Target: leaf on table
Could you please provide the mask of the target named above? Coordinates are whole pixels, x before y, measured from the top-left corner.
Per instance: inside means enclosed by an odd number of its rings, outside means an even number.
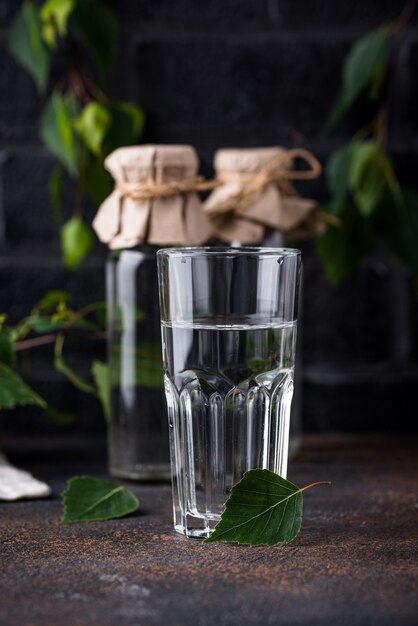
[[[54,91],[44,108],[40,121],[40,134],[41,138],[54,155],[59,159],[66,168],[71,176],[75,176],[77,172],[77,145],[74,127],[74,121],[76,114],[76,105],[73,94],[67,93],[62,93],[58,91]]]
[[[343,75],[343,82],[339,97],[332,109],[326,124],[326,129],[331,129],[336,125],[342,116],[350,107],[365,88],[369,85],[373,85],[372,95],[375,100],[378,94],[376,89],[381,89],[389,59],[390,45],[390,31],[386,25],[370,33],[358,40],[351,48],[344,62]]]
[[[94,237],[91,230],[80,217],[73,216],[61,227],[60,234],[61,246],[64,264],[71,269],[76,269],[91,250],[94,244]]]
[[[104,139],[112,121],[112,116],[106,105],[96,102],[89,102],[82,110],[76,119],[74,125],[77,133],[87,147],[95,156],[102,156],[102,147]]]
[[[82,0],[81,2],[77,2],[72,17],[82,40],[93,60],[98,70],[101,81],[104,82],[108,77],[114,56],[117,31],[117,21],[114,12],[105,4],[96,0]]]
[[[6,365],[0,362],[0,408],[13,408],[18,405],[25,405],[32,404],[37,405],[43,408],[46,408],[46,402],[34,391],[14,372]]]
[[[323,482],[317,483],[300,488],[273,472],[265,469],[254,469],[245,473],[243,477],[231,490],[231,495],[226,502],[223,513],[212,534],[204,543],[219,542],[228,542],[244,544],[255,546],[265,545],[272,546],[282,543],[288,543],[296,538],[301,528],[303,501],[302,492],[319,484],[331,484]]]
[[[24,2],[11,27],[8,36],[8,48],[13,57],[23,66],[36,82],[37,87],[39,92],[44,92],[46,88],[50,69],[51,59],[50,53],[42,37],[42,25],[39,10],[33,2]]]
[[[0,330],[0,362],[10,367],[13,365],[14,361],[13,333],[13,332],[10,328],[3,326]]]
[[[98,391],[98,395],[102,405],[104,415],[106,420],[110,421],[110,395],[109,372],[109,368],[107,364],[100,361],[94,361],[91,369]]]
[[[137,510],[139,506],[139,501],[130,490],[109,481],[105,481],[86,476],[77,476],[70,479],[67,484],[67,488],[62,494],[62,499],[64,511],[60,524],[95,521],[102,521],[125,516]]]
[[[338,285],[352,272],[371,250],[373,245],[373,234],[370,222],[361,216],[355,207],[348,205],[341,214],[341,226],[328,225],[325,233],[316,238],[316,250],[329,279],[334,285]]]
[[[42,24],[42,30],[43,38],[50,48],[54,48],[56,44],[57,35],[64,37],[67,33],[67,23],[71,14],[74,9],[76,0],[46,0],[42,6],[40,13]]]

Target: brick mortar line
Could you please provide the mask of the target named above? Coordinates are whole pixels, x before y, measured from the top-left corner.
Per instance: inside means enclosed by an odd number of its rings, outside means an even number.
[[[287,30],[274,29],[253,31],[249,30],[219,30],[215,32],[208,30],[199,31],[194,29],[173,31],[167,30],[148,29],[143,31],[136,29],[134,24],[130,22],[128,30],[132,30],[130,34],[131,44],[143,40],[153,40],[158,39],[168,41],[180,42],[184,40],[212,41],[216,42],[225,39],[234,43],[251,41],[252,42],[281,41],[285,43],[302,41],[304,43],[312,43],[316,42],[331,43],[343,42],[349,43],[378,28],[381,24],[376,24],[367,29],[344,29],[338,30],[334,28],[325,29]],[[407,41],[418,36],[418,27],[407,28],[404,39]]]

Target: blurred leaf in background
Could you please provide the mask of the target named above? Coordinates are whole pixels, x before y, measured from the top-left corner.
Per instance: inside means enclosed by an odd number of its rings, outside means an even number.
[[[54,364],[55,369],[66,377],[77,389],[95,396],[102,403],[104,414],[108,417],[109,409],[109,391],[106,387],[107,383],[107,366],[97,361],[92,364],[92,375],[90,380],[85,379],[69,365],[64,357],[64,345],[66,337],[70,334],[76,334],[79,339],[99,339],[103,342],[106,323],[106,306],[104,302],[92,303],[79,310],[70,309],[71,293],[61,290],[54,290],[46,293],[33,308],[29,315],[12,327],[6,325],[6,315],[0,313],[0,408],[12,408],[18,405],[35,404],[44,409],[44,414],[56,424],[65,425],[71,424],[77,417],[55,408],[47,406],[43,399],[23,381],[18,372],[19,361],[16,357],[21,353],[28,354],[31,350],[40,346],[53,346]]]
[[[354,103],[363,90],[369,87],[369,96],[375,99],[379,96],[389,61],[390,43],[390,31],[388,26],[383,26],[360,39],[354,44],[345,60],[343,71],[342,87],[338,98],[332,109],[326,125],[326,129],[331,129],[339,122],[341,118]]]
[[[376,102],[377,107],[368,123],[357,131],[347,144],[339,147],[330,154],[325,166],[325,175],[330,199],[322,211],[340,219],[340,225],[328,225],[326,232],[317,238],[316,247],[318,255],[330,280],[336,285],[340,284],[377,245],[383,245],[389,253],[398,259],[418,275],[418,195],[400,186],[387,146],[387,122],[389,104],[385,87],[391,78],[389,70],[394,38],[400,34],[411,17],[415,6],[406,6],[397,21],[381,27],[354,43],[344,62],[342,85],[338,99],[332,109],[326,124],[327,130],[334,128],[348,110],[356,105],[361,93]]]
[[[8,36],[8,50],[29,73],[42,93],[47,91],[52,60],[58,59],[62,72],[50,87],[50,93],[40,119],[40,138],[59,160],[60,166],[52,171],[49,187],[52,208],[59,224],[63,223],[62,190],[64,171],[74,182],[74,213],[61,227],[62,258],[67,267],[75,270],[93,248],[94,236],[83,219],[86,196],[97,205],[112,191],[112,181],[104,166],[104,158],[119,146],[134,144],[142,134],[145,119],[142,108],[135,103],[109,99],[103,89],[111,70],[117,43],[117,19],[111,8],[102,0],[47,0],[39,2],[29,1],[24,2],[13,23]]]
[[[84,258],[90,251],[94,244],[94,237],[90,228],[84,223],[80,217],[73,216],[61,227],[61,247],[63,255],[63,259],[66,266],[72,269],[76,269]]]
[[[43,37],[42,26],[42,21],[38,7],[34,3],[28,2],[24,2],[20,11],[17,15],[10,29],[8,37],[8,47],[9,51],[14,57],[28,72],[34,80],[40,92],[44,92],[47,86],[51,62],[51,55]]]

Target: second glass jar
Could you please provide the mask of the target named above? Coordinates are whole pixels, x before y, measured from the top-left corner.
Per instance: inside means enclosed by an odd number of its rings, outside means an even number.
[[[156,257],[157,246],[145,246],[133,249],[112,252],[108,258],[106,276],[108,323],[108,352],[110,392],[110,421],[108,430],[109,471],[113,476],[137,480],[170,480],[168,429],[163,382]]]

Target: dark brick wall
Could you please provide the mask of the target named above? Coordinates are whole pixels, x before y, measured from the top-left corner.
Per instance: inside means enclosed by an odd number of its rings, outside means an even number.
[[[112,0],[120,18],[119,52],[111,87],[114,96],[136,99],[147,111],[146,141],[192,143],[198,149],[204,173],[210,174],[214,150],[219,146],[306,145],[322,159],[355,128],[358,120],[349,118],[332,136],[324,137],[320,131],[339,86],[342,60],[351,42],[370,29],[397,16],[403,4],[398,0],[213,0],[140,0]],[[409,274],[377,250],[338,290],[330,286],[325,277],[308,241],[302,247],[305,257],[303,399],[306,430],[376,430],[415,428],[413,404],[418,377],[418,308]],[[24,314],[48,288],[64,287],[74,292],[78,303],[104,298],[103,251],[98,245],[94,255],[77,274],[63,269],[59,259],[56,227],[52,218],[46,185],[54,160],[40,144],[37,135],[37,121],[41,105],[32,82],[5,52],[5,32],[19,4],[18,0],[0,0],[0,309],[8,311],[13,320]],[[417,187],[418,145],[417,102],[418,20],[415,16],[403,38],[393,70],[389,142],[403,182]],[[33,383],[55,404],[70,411],[82,410],[83,419],[76,428],[87,431],[103,428],[98,408],[92,400],[74,392],[50,367],[50,354],[47,349],[33,358]],[[2,425],[9,430],[54,430],[35,409],[2,413]],[[98,347],[72,345],[69,358],[80,370]],[[305,191],[321,200],[324,196],[324,180],[306,185]],[[65,192],[71,204],[71,187]]]

